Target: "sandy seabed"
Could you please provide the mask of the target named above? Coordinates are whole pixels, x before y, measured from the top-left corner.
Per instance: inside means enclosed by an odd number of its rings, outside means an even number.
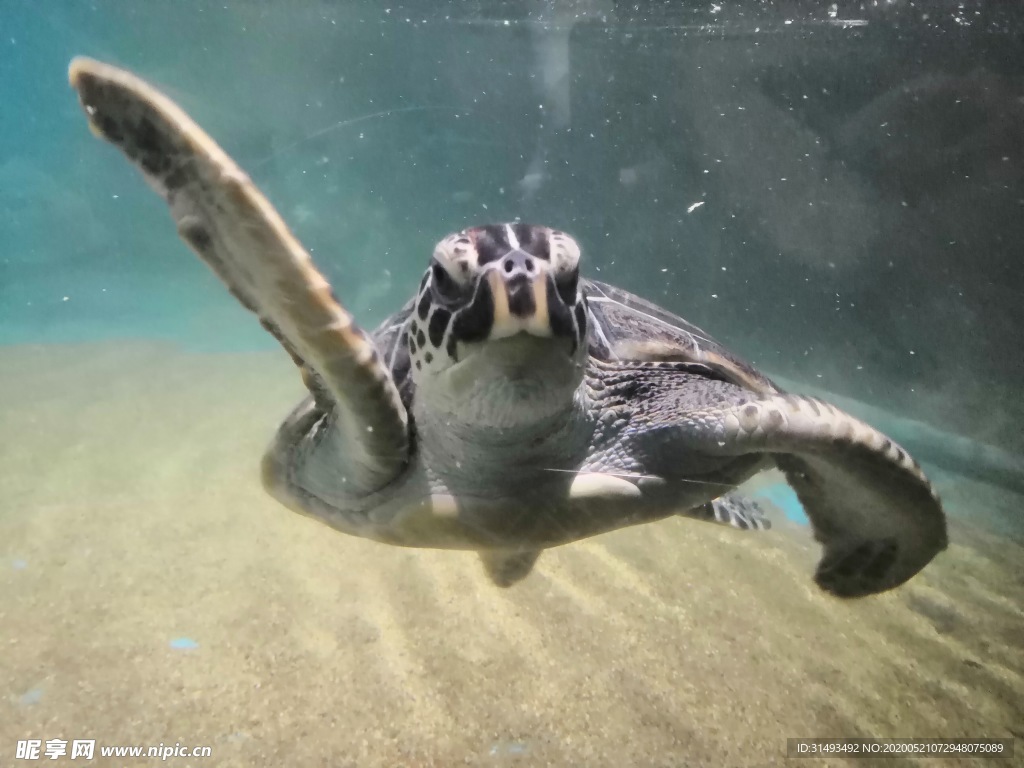
[[[381,765],[728,766],[785,764],[787,737],[1018,737],[1016,760],[978,764],[1024,763],[1024,545],[954,521],[951,548],[908,585],[883,596],[843,603],[818,592],[810,577],[818,551],[807,530],[780,520],[769,534],[742,533],[679,518],[618,532],[547,552],[527,581],[506,591],[490,585],[472,553],[399,549],[342,535],[278,506],[258,485],[258,461],[279,420],[303,392],[282,353],[198,355],[155,344],[0,348],[0,765],[34,764],[13,759],[18,739],[96,739],[98,743],[210,745],[211,759],[169,758],[173,766],[374,766]],[[95,765],[146,765],[159,760],[95,758]],[[962,761],[921,759],[897,765],[952,765]],[[1021,514],[1019,499],[1005,501],[1008,513]],[[950,501],[969,508],[973,493]],[[825,760],[789,760],[796,765],[821,765]],[[45,764],[89,764],[64,758]]]

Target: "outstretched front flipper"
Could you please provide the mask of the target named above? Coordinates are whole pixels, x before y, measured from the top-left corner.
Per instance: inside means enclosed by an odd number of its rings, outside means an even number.
[[[947,545],[946,521],[940,502],[920,468],[907,452],[875,429],[819,399],[778,394],[723,408],[709,408],[683,413],[680,437],[702,453],[728,456],[769,452],[794,488],[825,551],[814,578],[822,589],[841,597],[858,597],[890,589],[907,581]]]
[[[407,415],[396,387],[372,342],[341,306],[328,283],[279,215],[244,172],[176,104],[152,87],[128,72],[83,57],[71,62],[69,76],[95,133],[120,149],[140,169],[148,182],[167,202],[183,239],[215,272],[244,306],[258,315],[265,328],[275,336],[302,369],[304,378],[324,413],[336,419],[346,446],[343,470],[359,492],[371,492],[391,481],[406,463],[409,451]]]

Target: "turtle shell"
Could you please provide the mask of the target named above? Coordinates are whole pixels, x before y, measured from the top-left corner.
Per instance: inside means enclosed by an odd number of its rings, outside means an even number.
[[[650,302],[629,292],[599,281],[583,280],[583,286],[591,316],[590,353],[594,358],[607,362],[620,361],[689,363],[704,369],[711,375],[757,393],[769,394],[781,391],[771,380],[747,362],[736,356],[698,327]]]
[[[416,299],[412,298],[402,308],[384,320],[371,335],[377,348],[390,372],[403,402],[407,409],[411,408],[415,385],[411,373],[411,363],[405,335],[408,331],[409,320],[414,310]]]

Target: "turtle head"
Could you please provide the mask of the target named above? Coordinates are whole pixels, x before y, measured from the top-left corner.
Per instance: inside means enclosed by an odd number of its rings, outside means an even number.
[[[567,404],[582,380],[587,350],[587,311],[579,280],[580,250],[574,238],[548,227],[515,223],[473,227],[445,237],[437,245],[420,287],[406,337],[418,394],[435,401],[492,400],[491,406],[522,404],[523,414],[497,418],[498,422],[517,422],[527,413],[543,413],[548,400],[552,408]]]

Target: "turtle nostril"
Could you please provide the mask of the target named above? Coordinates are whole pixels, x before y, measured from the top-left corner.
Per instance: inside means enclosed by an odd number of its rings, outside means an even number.
[[[501,264],[502,268],[506,274],[511,275],[517,271],[524,272],[528,275],[535,275],[537,268],[535,259],[520,251],[519,251],[504,258]]]

